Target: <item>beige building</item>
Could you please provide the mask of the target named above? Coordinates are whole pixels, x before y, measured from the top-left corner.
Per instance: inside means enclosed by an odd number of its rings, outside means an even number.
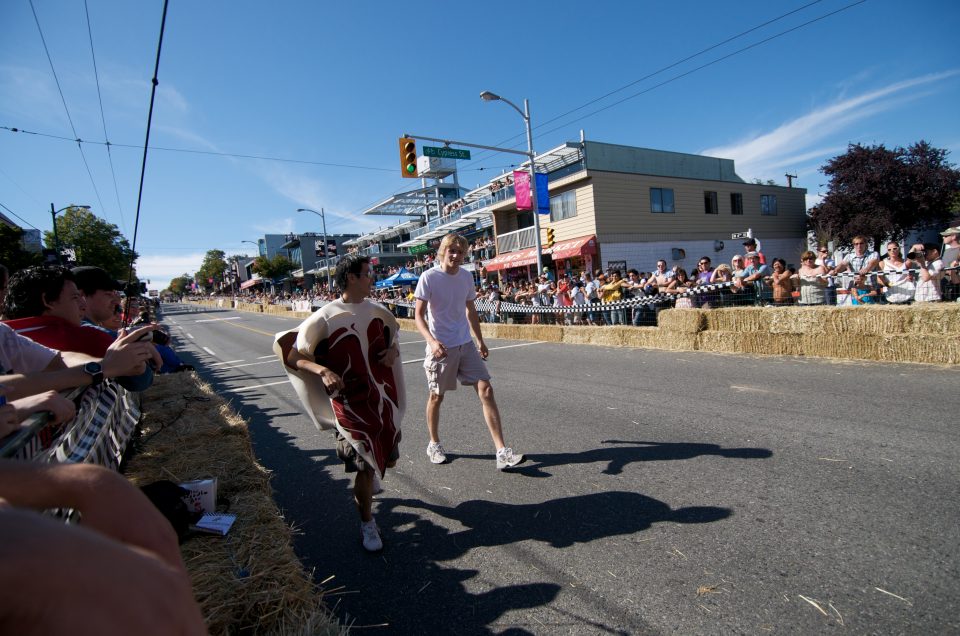
[[[769,259],[779,256],[793,264],[799,264],[799,255],[806,245],[805,189],[747,183],[735,173],[733,160],[585,141],[558,148],[537,157],[538,170],[549,174],[550,215],[541,215],[541,241],[559,270],[622,268],[651,271],[659,258],[691,271],[701,256],[709,256],[714,264],[729,262],[734,253],[743,253],[742,239],[732,239],[735,234],[751,232]],[[493,214],[498,256],[485,264],[487,271],[526,278],[535,262],[532,212],[518,212],[512,196],[485,206]],[[554,245],[547,249],[549,229],[553,229]]]

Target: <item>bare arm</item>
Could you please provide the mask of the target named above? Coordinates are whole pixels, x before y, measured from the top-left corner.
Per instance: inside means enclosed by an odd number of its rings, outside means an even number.
[[[426,315],[428,307],[427,301],[418,298],[416,301],[415,312],[415,320],[418,330],[427,343],[434,358],[439,359],[445,357],[446,353],[445,347],[430,333]]]
[[[477,341],[478,349],[482,358],[487,359],[489,352],[484,342],[479,319],[475,308],[473,299],[469,299],[466,303],[465,309],[468,322],[470,326],[470,330]]]
[[[119,541],[151,551],[180,571],[185,571],[176,535],[170,524],[144,494],[120,474],[92,464],[61,464],[47,465],[9,460],[0,460],[0,497],[14,506],[39,510],[62,507],[78,509],[82,514],[81,524]]]

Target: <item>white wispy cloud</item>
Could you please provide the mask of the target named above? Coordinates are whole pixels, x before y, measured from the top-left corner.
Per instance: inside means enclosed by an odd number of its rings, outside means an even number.
[[[745,178],[768,178],[782,169],[817,157],[826,158],[844,150],[846,145],[839,146],[834,143],[825,148],[814,148],[828,138],[860,121],[926,96],[935,91],[932,85],[959,74],[960,68],[943,72],[929,74],[895,83],[823,106],[784,124],[769,132],[749,137],[732,144],[704,149],[701,154],[735,159],[738,173]],[[921,87],[931,87],[926,90],[917,90]]]
[[[285,234],[294,232],[295,219],[291,217],[266,219],[265,222],[252,225],[252,229],[260,233],[267,234]]]
[[[137,276],[142,280],[150,280],[150,289],[163,289],[167,287],[172,279],[185,273],[192,275],[199,269],[203,261],[205,254],[201,252],[190,254],[172,256],[163,254],[141,254],[136,263]]]

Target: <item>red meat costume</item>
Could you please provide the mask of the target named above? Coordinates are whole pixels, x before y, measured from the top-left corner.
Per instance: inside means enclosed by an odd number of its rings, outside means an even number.
[[[380,304],[368,299],[360,303],[330,302],[305,320],[296,330],[278,333],[275,338],[274,350],[284,363],[284,368],[307,413],[320,430],[337,429],[369,466],[376,466],[382,477],[391,452],[399,441],[400,425],[405,409],[405,391],[402,366],[399,356],[390,368],[377,362],[380,353],[392,346],[397,336],[398,324],[394,316]],[[346,388],[340,392],[328,396],[321,378],[315,374],[291,368],[285,361],[285,349],[295,332],[296,336],[295,346],[302,355],[340,375]]]

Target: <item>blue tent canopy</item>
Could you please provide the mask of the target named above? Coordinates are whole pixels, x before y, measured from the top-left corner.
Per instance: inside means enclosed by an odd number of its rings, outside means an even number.
[[[409,272],[405,267],[401,267],[399,271],[387,278],[376,283],[376,288],[379,289],[405,285],[412,285],[417,283],[419,277],[416,275]]]

